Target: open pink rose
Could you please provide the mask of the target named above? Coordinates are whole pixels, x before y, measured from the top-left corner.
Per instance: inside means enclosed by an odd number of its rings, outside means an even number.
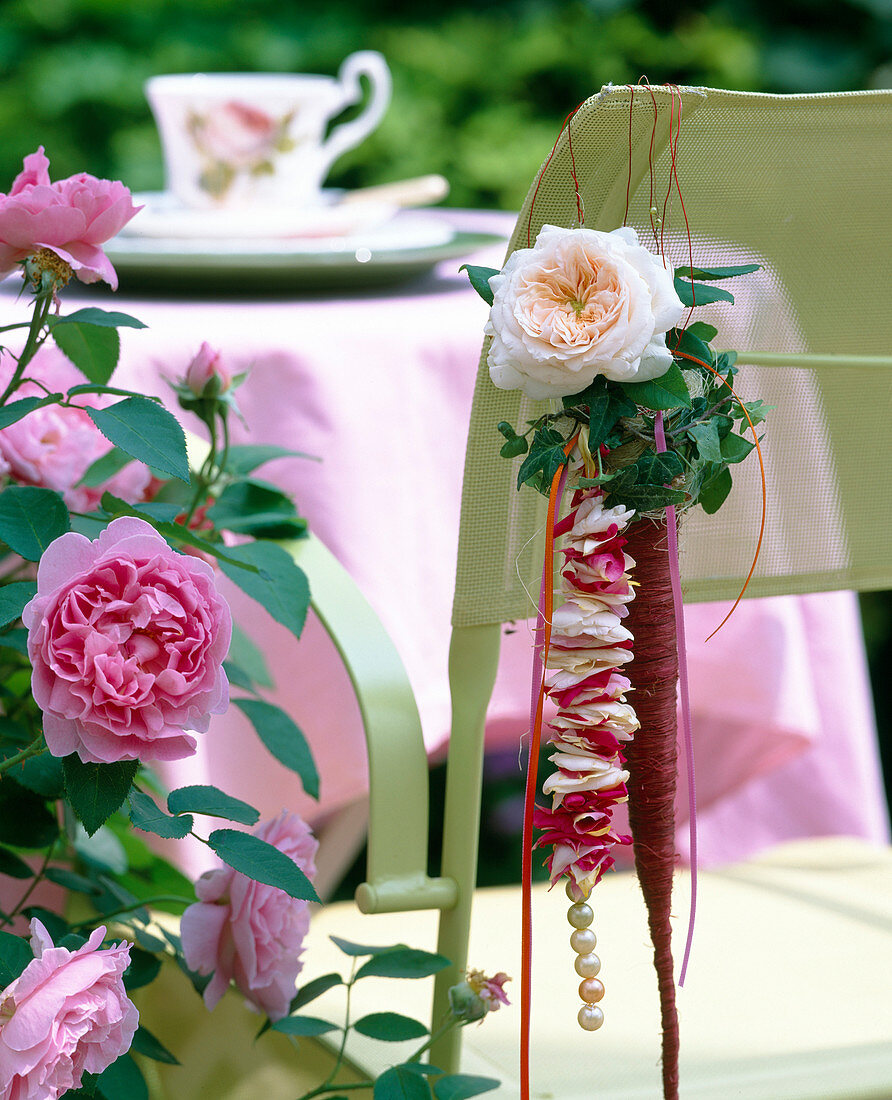
[[[309,923],[308,903],[291,897],[280,889],[256,882],[226,866],[204,873],[196,884],[197,903],[186,909],[181,922],[181,935],[186,964],[201,974],[214,974],[203,995],[207,1008],[214,1009],[232,981],[250,1002],[276,1020],[287,1015],[301,967],[300,954]],[[314,858],[318,845],[307,824],[297,815],[283,811],[278,817],[257,827],[255,834],[292,858],[309,878],[315,874]]]
[[[198,397],[203,396],[209,384],[216,379],[218,386],[216,393],[224,393],[230,388],[232,381],[231,373],[222,360],[220,352],[211,347],[207,342],[203,342],[198,352],[188,366],[185,378],[186,385]]]
[[[84,172],[51,184],[49,176],[49,164],[42,147],[25,157],[23,170],[16,178],[8,195],[0,194],[0,278],[14,270],[16,264],[41,248],[47,248],[69,264],[82,282],[89,283],[103,279],[115,290],[117,278],[114,268],[100,246],[116,235],[139,210],[132,205],[130,190],[118,181],[100,180]]]
[[[129,1049],[138,1024],[138,1012],[124,990],[122,977],[129,964],[129,943],[100,949],[106,930],[103,926],[94,931],[86,944],[73,952],[55,945],[43,925],[37,919],[31,921],[32,947],[36,957],[0,995],[0,1096],[5,1100],[56,1100],[70,1089],[78,1089],[83,1073],[99,1074]]]
[[[83,762],[113,762],[127,759],[174,760],[193,754],[197,742],[187,731],[206,732],[212,715],[228,707],[228,682],[222,666],[231,638],[231,614],[227,603],[216,589],[213,569],[203,561],[174,552],[148,522],[128,517],[115,520],[93,541],[70,531],[54,541],[43,554],[38,567],[38,592],[25,608],[22,618],[29,631],[28,648],[33,668],[32,693],[44,716],[44,732],[49,751],[60,758],[76,751]]]
[[[96,395],[80,395],[81,408],[53,405],[41,407],[0,431],[0,457],[3,461],[3,471],[21,484],[50,488],[62,494],[66,504],[72,511],[87,512],[97,509],[103,492],[108,491],[130,503],[143,500],[152,476],[147,467],[135,461],[128,464],[99,486],[89,487],[78,484],[92,463],[112,449],[111,445],[85,411],[87,407],[101,407],[109,403],[107,398]],[[61,352],[49,346],[43,346],[29,366],[28,376],[39,380],[50,390],[63,391],[82,382],[83,378]],[[0,380],[3,384],[11,378],[14,366],[11,355],[0,351]],[[43,391],[35,384],[27,382],[16,392],[16,397],[43,396]]]

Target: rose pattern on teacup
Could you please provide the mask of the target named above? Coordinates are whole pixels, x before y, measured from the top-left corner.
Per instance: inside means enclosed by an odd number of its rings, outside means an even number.
[[[295,150],[297,141],[288,134],[296,113],[292,110],[278,118],[252,105],[235,99],[200,112],[190,111],[186,118],[186,128],[192,144],[203,161],[197,183],[200,189],[216,199],[224,199],[240,175],[255,176],[274,174],[276,155]]]

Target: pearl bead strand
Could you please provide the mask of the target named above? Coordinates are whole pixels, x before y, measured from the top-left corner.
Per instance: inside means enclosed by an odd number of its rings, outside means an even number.
[[[579,986],[579,996],[583,1002],[577,1017],[579,1025],[586,1031],[597,1031],[604,1023],[604,1012],[597,1004],[604,997],[605,987],[597,976],[601,968],[600,960],[593,950],[597,943],[596,935],[590,926],[594,918],[593,909],[587,903],[591,892],[585,893],[571,880],[566,886],[566,894],[572,903],[568,909],[567,918],[573,929],[570,939],[570,944],[577,957],[574,964],[576,972],[582,979]]]

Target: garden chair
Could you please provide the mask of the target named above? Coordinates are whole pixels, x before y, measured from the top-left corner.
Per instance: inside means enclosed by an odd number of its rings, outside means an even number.
[[[716,345],[738,349],[742,395],[772,404],[768,458],[768,535],[748,595],[892,587],[892,490],[888,476],[892,322],[886,279],[892,242],[887,185],[892,175],[892,92],[781,96],[698,89],[654,88],[657,122],[653,159],[656,178],[665,187],[670,102],[683,107],[678,169],[699,265],[761,264],[731,308],[701,313],[721,331]],[[367,876],[353,904],[331,905],[313,918],[304,979],[344,965],[328,933],[371,944],[397,942],[437,949],[455,964],[436,979],[432,1019],[443,1014],[447,991],[467,964],[519,975],[519,893],[516,887],[475,890],[485,716],[504,623],[529,618],[542,554],[543,500],[514,491],[514,465],[499,457],[495,424],[535,418],[535,406],[517,393],[493,388],[483,358],[472,416],[465,477],[450,669],[455,714],[449,752],[442,867],[435,878],[427,873],[427,765],[413,702],[394,649],[326,549],[313,539],[292,546],[310,576],[316,609],[338,643],[356,688],[368,733],[371,789]],[[682,1096],[803,1100],[888,1097],[892,1091],[892,1031],[886,1002],[892,959],[892,854],[858,842],[835,838],[786,845],[751,862],[701,875],[698,926],[688,983],[680,995]],[[596,1036],[580,1032],[562,890],[534,889],[533,1096],[650,1100],[659,1095],[659,1012],[643,907],[633,875],[615,874],[592,894],[607,990],[604,1027]],[[655,108],[649,90],[607,87],[580,107],[521,211],[510,249],[525,246],[543,224],[571,225],[578,214],[570,158],[572,154],[587,227],[608,230],[621,224],[629,190],[629,225],[649,225],[648,151]],[[736,597],[752,555],[760,509],[757,470],[738,467],[732,498],[716,516],[686,517],[682,529],[682,569],[688,601]],[[505,1097],[517,1096],[517,1011],[511,1007],[450,1035],[430,1052],[436,1066],[501,1078]],[[430,990],[422,983],[369,980],[357,987],[358,1011],[430,1012]],[[373,1075],[390,1063],[357,1035],[350,1043],[354,1065]],[[675,913],[687,914],[686,874],[677,875]],[[277,1098],[269,1062],[257,1076],[270,1100]],[[313,1004],[313,1014],[325,1015],[335,990]],[[408,1049],[394,1043],[393,1062]]]

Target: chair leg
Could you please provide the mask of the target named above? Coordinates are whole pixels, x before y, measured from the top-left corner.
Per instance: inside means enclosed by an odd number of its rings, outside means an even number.
[[[486,714],[497,671],[501,633],[501,623],[479,627],[457,628],[453,631],[449,661],[453,717],[447,768],[441,876],[455,881],[459,887],[456,906],[441,913],[439,929],[438,952],[451,960],[452,965],[436,977],[432,1026],[434,1030],[449,1011],[448,990],[461,979],[466,968],[472,899],[475,885],[479,837],[480,805]],[[453,1028],[431,1048],[431,1062],[447,1072],[458,1071],[462,1029]]]

